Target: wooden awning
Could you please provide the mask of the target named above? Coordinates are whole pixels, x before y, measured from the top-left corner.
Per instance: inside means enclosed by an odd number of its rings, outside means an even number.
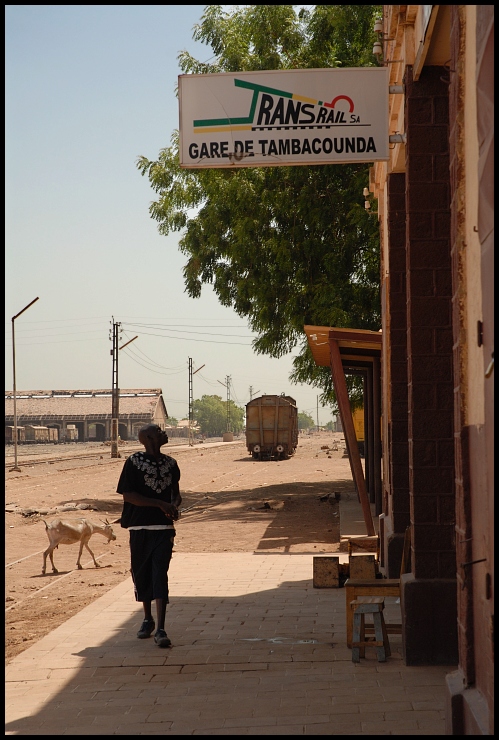
[[[373,351],[381,352],[382,333],[367,330],[349,329],[318,326],[305,326],[304,328],[312,354],[317,365],[330,367],[330,348],[329,341],[330,337],[335,338],[342,354],[353,354],[360,357],[363,356],[372,356]],[[345,350],[352,350],[347,353]]]
[[[366,526],[367,534],[372,537],[375,533],[366,484],[355,433],[346,383],[345,372],[364,372],[367,379],[366,387],[370,411],[368,415],[369,423],[365,434],[371,437],[371,448],[366,458],[366,470],[369,463],[373,471],[373,483],[379,498],[381,494],[380,464],[381,460],[380,429],[380,381],[379,374],[382,338],[381,332],[365,330],[306,325],[304,328],[316,365],[330,367],[348,452],[352,475],[357,488]]]

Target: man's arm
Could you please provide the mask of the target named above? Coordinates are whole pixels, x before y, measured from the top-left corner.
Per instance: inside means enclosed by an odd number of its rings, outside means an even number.
[[[179,507],[182,501],[182,498],[180,494],[179,486],[178,482],[172,487],[172,491],[171,500],[173,505],[177,508]]]
[[[161,509],[165,515],[175,520],[178,520],[178,512],[177,507],[161,500],[153,498],[145,497],[135,492],[125,492],[127,493],[122,493],[124,500],[134,505],[139,506],[157,507]]]
[[[177,463],[175,465],[175,470],[173,476],[173,480],[171,494],[171,501],[174,506],[178,508],[182,502],[182,498],[180,494],[179,486],[180,474],[180,470]]]

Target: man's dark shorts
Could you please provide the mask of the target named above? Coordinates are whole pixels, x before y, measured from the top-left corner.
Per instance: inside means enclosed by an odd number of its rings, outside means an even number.
[[[141,602],[164,598],[168,603],[168,569],[172,555],[175,531],[171,529],[163,530],[142,530],[130,530],[131,573],[134,584],[136,600]]]

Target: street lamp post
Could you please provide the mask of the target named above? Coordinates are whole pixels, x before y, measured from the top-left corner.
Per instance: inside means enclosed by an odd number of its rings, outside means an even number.
[[[12,317],[12,340],[13,362],[13,390],[14,412],[14,466],[11,470],[11,472],[20,472],[17,462],[18,458],[17,453],[18,440],[17,423],[16,387],[16,374],[15,351],[15,319],[19,317],[23,313],[32,305],[39,300],[39,296],[32,301],[16,315]]]

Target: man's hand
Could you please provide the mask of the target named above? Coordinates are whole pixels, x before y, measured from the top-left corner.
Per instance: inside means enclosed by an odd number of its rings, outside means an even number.
[[[175,521],[178,520],[179,516],[177,507],[172,504],[160,501],[159,500],[158,505],[165,515],[171,518]]]

